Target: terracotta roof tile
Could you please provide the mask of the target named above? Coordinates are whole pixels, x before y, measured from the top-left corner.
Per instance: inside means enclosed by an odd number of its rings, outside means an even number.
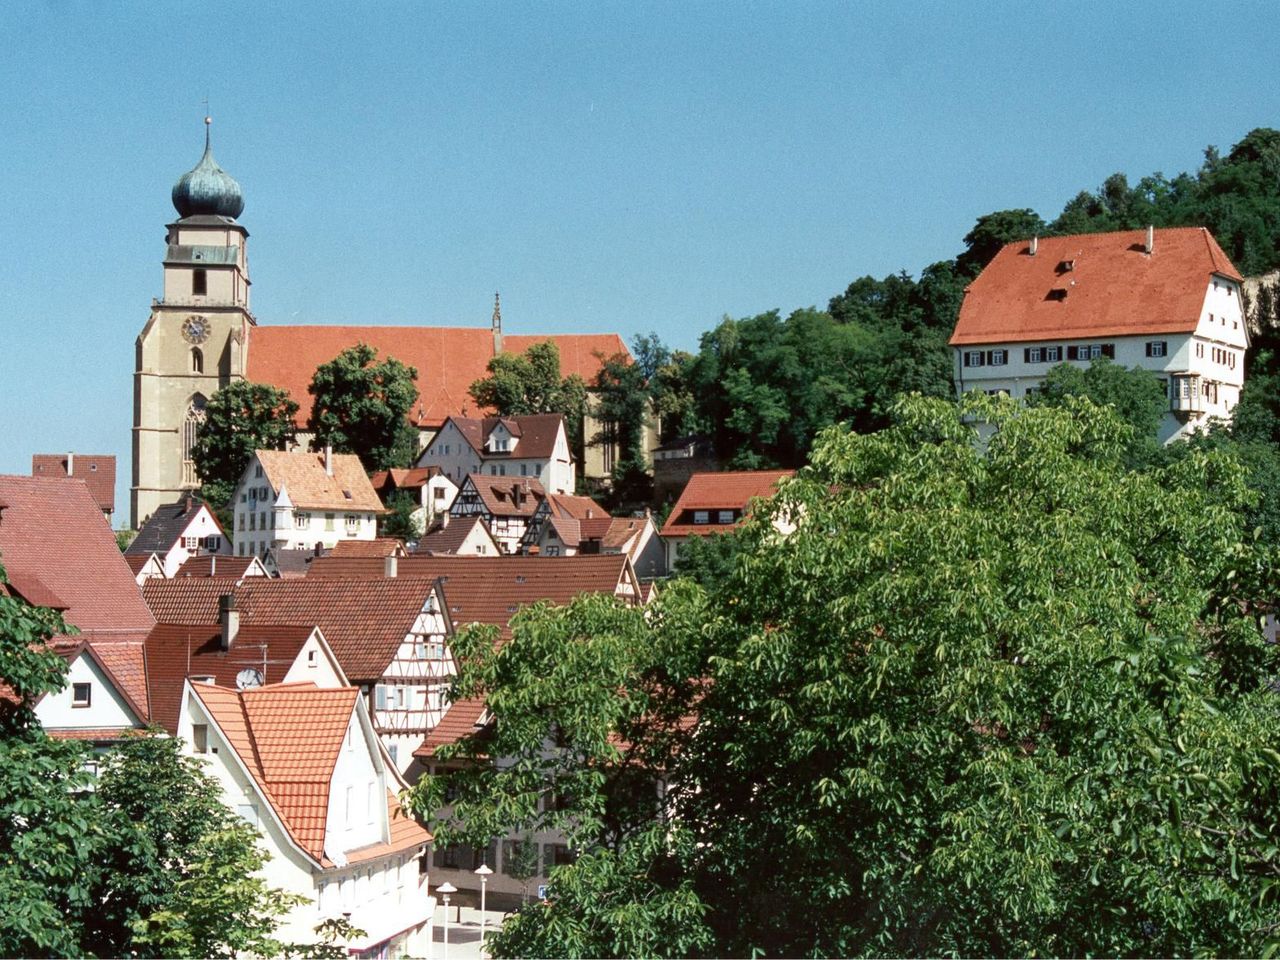
[[[320,689],[311,684],[271,685],[242,692],[198,683],[192,687],[247,768],[298,846],[323,866],[333,866],[324,848],[330,789],[335,767],[360,692],[354,688]],[[431,840],[429,833],[403,815],[395,796],[387,791],[390,842],[374,844],[351,853],[348,863],[419,846]]]
[[[84,481],[101,510],[114,513],[115,498],[116,460],[115,455],[72,454],[72,469],[68,472],[68,454],[34,454],[32,458],[32,477],[62,478],[70,476]]]
[[[258,450],[254,454],[262,465],[268,481],[277,492],[284,489],[295,507],[310,509],[383,511],[383,507],[358,457],[353,454],[334,453],[331,457],[332,474],[325,472],[325,454],[299,451]]]
[[[490,328],[367,326],[258,326],[251,329],[247,363],[247,379],[285,389],[300,406],[295,422],[305,426],[313,408],[309,388],[315,369],[360,342],[375,348],[380,358],[393,357],[416,369],[419,401],[410,419],[421,427],[438,427],[450,415],[474,415],[486,412],[477,408],[468,391],[471,384],[487,375],[487,365],[494,355],[493,335]],[[561,353],[561,375],[579,374],[590,385],[602,367],[598,354],[607,356],[627,350],[618,334],[572,335],[504,336],[504,348],[509,352],[522,352],[535,343],[553,339]]]
[[[476,453],[484,458],[498,460],[505,459],[550,458],[554,453],[557,439],[563,429],[564,417],[560,414],[538,414],[510,417],[487,417],[481,418],[454,416],[450,419]],[[508,452],[490,451],[485,449],[486,442],[493,431],[500,423],[505,425],[508,431],[518,439],[514,450]]]
[[[415,750],[414,756],[432,758],[439,747],[456,742],[476,731],[479,721],[487,708],[484,699],[468,699],[452,703],[439,722],[428,734],[421,746]]]
[[[142,595],[158,623],[218,625],[219,621],[218,598],[232,590],[234,582],[222,577],[189,577],[169,579],[154,578],[143,581]]]
[[[1208,230],[1199,227],[1155,229],[1153,254],[1144,253],[1145,230],[1040,238],[1033,256],[1026,241],[1006,244],[968,288],[950,344],[957,345],[1051,340],[1195,331],[1209,284],[1215,273],[1239,282],[1241,277]],[[1052,290],[1066,291],[1059,300],[1049,296]]]
[[[536,511],[540,502],[546,498],[546,492],[539,481],[531,479],[469,474],[462,486],[470,484],[479,496],[487,511],[494,517],[531,517]]]
[[[477,525],[483,530],[485,538],[490,545],[492,551],[497,552],[497,546],[484,523],[478,516],[453,518],[445,525],[435,527],[424,535],[419,541],[414,553],[425,555],[438,555],[455,554]]]
[[[719,510],[744,511],[756,497],[772,497],[780,480],[795,474],[793,470],[700,472],[692,475],[671,511],[661,532],[662,536],[706,535],[726,532],[740,525],[741,519],[731,524],[694,524],[692,515],[695,510],[705,510],[712,513]]]
[[[255,557],[242,557],[227,555],[201,554],[187,559],[176,571],[174,578],[199,577],[206,578],[215,577],[220,578],[239,579],[247,575],[264,575],[266,570],[260,570],[260,561]]]
[[[151,721],[147,682],[147,662],[145,652],[145,642],[141,640],[118,640],[114,641],[89,641],[87,645],[143,722]]]
[[[67,621],[84,631],[93,631],[100,637],[149,630],[154,621],[142,598],[135,576],[121,554],[114,535],[85,483],[77,479],[50,479],[42,477],[0,476],[0,501],[7,505],[0,513],[0,562],[17,590],[41,591],[45,599],[56,598],[64,607]]]
[[[404,542],[396,538],[390,538],[381,537],[373,540],[346,540],[340,541],[329,551],[328,555],[340,557],[366,557],[385,558],[391,556],[403,557],[408,555]]]
[[[568,517],[580,520],[601,519],[609,519],[609,514],[606,509],[590,497],[560,494],[551,494],[550,499],[550,505],[553,516]]]
[[[312,631],[312,627],[266,624],[242,624],[238,635],[230,650],[222,650],[220,629],[215,626],[195,624],[190,625],[161,623],[154,628],[146,640],[147,686],[152,720],[171,733],[176,733],[184,680],[194,677],[213,677],[216,684],[234,688],[239,672],[250,667],[265,672],[265,684],[281,683]]]

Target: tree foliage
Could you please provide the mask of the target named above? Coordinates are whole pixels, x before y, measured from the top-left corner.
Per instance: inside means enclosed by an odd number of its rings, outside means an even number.
[[[388,499],[387,506],[390,512],[382,518],[381,536],[398,538],[407,542],[419,540],[424,532],[423,511],[422,505],[408,491],[398,490]]]
[[[1132,439],[1127,460],[1133,465],[1154,455],[1158,447],[1158,431],[1168,406],[1167,388],[1153,371],[1135,367],[1128,370],[1106,358],[1093,360],[1086,369],[1070,363],[1057,364],[1048,371],[1038,393],[1028,401],[1034,406],[1065,406],[1071,397],[1086,397],[1100,406],[1110,406],[1123,422],[1132,428]]]
[[[275,955],[283,948],[272,936],[276,918],[292,901],[255,874],[264,861],[254,830],[220,804],[221,788],[180,752],[177,740],[156,736],[138,737],[103,758],[103,773],[96,783],[86,764],[94,756],[80,741],[51,739],[41,729],[32,709],[36,699],[65,687],[67,664],[48,644],[52,638],[69,630],[58,614],[0,594],[0,680],[13,695],[0,698],[0,880],[5,910],[0,911],[0,956],[234,956],[240,953]]]
[[[284,450],[295,437],[294,417],[299,408],[286,391],[268,385],[246,381],[234,381],[215,392],[206,405],[206,418],[199,428],[190,454],[202,483],[201,496],[216,510],[227,506],[255,449]]]
[[[309,389],[314,399],[310,423],[317,449],[331,444],[335,451],[357,454],[368,472],[410,465],[418,451],[418,434],[407,418],[419,394],[415,385],[417,370],[390,356],[379,362],[374,348],[362,343],[344,351],[332,361],[318,367]]]
[[[485,695],[497,718],[491,739],[458,746],[459,755],[512,758],[471,768],[442,835],[492,836],[542,823],[566,830],[583,857],[552,875],[548,903],[530,907],[494,942],[503,955],[619,954],[616,929],[655,936],[680,903],[683,952],[723,955],[1126,955],[1253,954],[1265,950],[1280,917],[1271,887],[1280,872],[1280,754],[1270,745],[1280,708],[1271,680],[1280,664],[1257,626],[1274,593],[1276,556],[1245,529],[1251,497],[1241,465],[1225,451],[1190,448],[1180,458],[1135,470],[1125,466],[1134,428],[1082,396],[1030,409],[977,397],[964,406],[916,397],[899,403],[882,432],[824,431],[803,471],[742,528],[742,552],[715,594],[678,580],[643,612],[600,599],[522,613],[506,646],[477,634],[463,652],[457,695]],[[981,448],[964,418],[976,412],[996,430]],[[424,810],[440,809],[443,784],[433,780],[422,796]],[[782,538],[770,522],[783,513],[798,526]],[[568,803],[537,805],[548,787]],[[656,834],[645,829],[656,814],[670,818]]]
[[[489,362],[487,376],[474,382],[468,390],[476,403],[503,416],[514,416],[547,413],[559,413],[565,416],[567,433],[572,448],[580,452],[583,441],[582,425],[586,407],[586,386],[581,377],[575,374],[562,378],[558,345],[554,341],[548,340],[534,344],[522,353],[498,353]]]

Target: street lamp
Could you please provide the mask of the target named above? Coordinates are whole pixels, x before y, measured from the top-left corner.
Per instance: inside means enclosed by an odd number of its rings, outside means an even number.
[[[480,877],[481,885],[481,901],[480,905],[481,913],[481,950],[483,953],[484,938],[487,918],[486,909],[486,890],[488,877],[493,873],[492,869],[488,867],[486,863],[482,863],[482,865],[474,870],[475,874]]]
[[[448,960],[449,934],[449,913],[450,895],[457,892],[457,888],[446,881],[444,884],[439,885],[436,889],[438,894],[442,895],[444,906],[444,919],[443,960]]]

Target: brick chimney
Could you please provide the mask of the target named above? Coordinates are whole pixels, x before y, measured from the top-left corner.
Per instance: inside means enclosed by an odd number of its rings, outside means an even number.
[[[221,648],[225,651],[231,648],[238,634],[240,626],[240,615],[237,609],[234,594],[226,594],[219,597],[219,606],[221,633],[220,638]]]

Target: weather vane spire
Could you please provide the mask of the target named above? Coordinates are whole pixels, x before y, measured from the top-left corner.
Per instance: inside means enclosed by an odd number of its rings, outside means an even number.
[[[210,130],[212,119],[209,113],[209,102],[207,94],[202,101],[204,108],[204,123],[206,127],[206,150],[210,145]]]

